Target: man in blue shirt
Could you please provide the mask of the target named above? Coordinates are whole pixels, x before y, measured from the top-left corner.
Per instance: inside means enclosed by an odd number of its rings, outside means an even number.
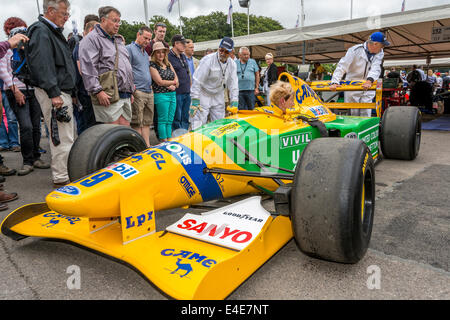
[[[192,40],[190,39],[186,39],[186,45],[184,54],[186,55],[187,63],[188,61],[191,77],[191,82],[193,79],[193,75],[199,64],[199,60],[197,59],[193,56],[194,52],[194,44]]]
[[[134,98],[132,105],[132,112],[131,127],[141,134],[149,147],[150,145],[150,126],[153,122],[154,106],[154,98],[151,87],[152,80],[150,73],[149,57],[145,49],[151,40],[152,36],[152,32],[150,28],[143,26],[137,32],[136,40],[126,46],[129,54],[129,58],[132,68],[134,84],[137,88],[133,94]]]
[[[254,59],[250,59],[250,50],[246,47],[242,47],[239,51],[239,59],[234,62],[236,62],[239,90],[239,110],[254,110],[256,96],[259,92],[259,86],[260,78],[259,67]]]

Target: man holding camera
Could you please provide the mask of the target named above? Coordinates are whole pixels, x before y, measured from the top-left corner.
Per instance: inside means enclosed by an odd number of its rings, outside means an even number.
[[[38,21],[29,27],[28,32],[29,41],[28,50],[28,62],[31,74],[32,82],[35,87],[35,95],[40,104],[46,125],[51,131],[51,141],[50,146],[52,167],[53,186],[57,188],[69,183],[67,164],[70,150],[74,141],[74,129],[72,99],[76,81],[76,73],[68,44],[62,33],[64,25],[70,16],[68,12],[70,4],[68,0],[43,0],[43,15],[39,16]]]

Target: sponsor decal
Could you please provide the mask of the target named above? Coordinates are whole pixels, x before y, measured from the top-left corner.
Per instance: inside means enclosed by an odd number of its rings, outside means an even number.
[[[312,106],[314,107],[309,107],[309,109],[316,117],[328,114],[328,111],[322,106]]]
[[[376,125],[371,127],[363,131],[359,132],[358,137],[360,139],[364,141],[369,148],[373,156],[378,153],[378,146],[379,140],[378,142],[379,132],[378,130],[379,124]]]
[[[300,157],[301,151],[300,153],[300,149],[296,149],[298,150],[293,150],[292,153],[292,162],[295,166],[297,164]]]
[[[192,198],[196,193],[196,191],[192,182],[184,175],[183,175],[179,178],[179,182],[185,191],[189,198]]]
[[[110,178],[114,175],[113,174],[109,172],[102,172],[98,173],[95,173],[89,176],[83,180],[79,181],[79,184],[85,187],[91,187],[97,185],[97,184]]]
[[[143,151],[142,154],[150,156],[155,162],[156,165],[158,170],[162,170],[162,164],[166,162],[163,155],[156,149],[150,149]]]
[[[239,129],[240,127],[240,126],[237,122],[233,122],[220,127],[212,131],[211,132],[210,134],[217,137],[222,137],[223,135],[231,133]]]
[[[143,214],[140,215],[135,218],[134,216],[129,216],[125,218],[126,224],[126,229],[132,228],[135,227],[139,227],[145,223],[147,221],[149,221],[153,219],[153,211],[150,211],[149,213]]]
[[[253,197],[229,206],[214,210],[207,214],[201,215],[187,214],[178,221],[165,229],[168,231],[215,244],[237,250],[242,250],[254,240],[260,232],[270,215],[260,204],[260,197]]]
[[[53,227],[58,224],[61,220],[65,220],[70,223],[69,224],[73,225],[82,220],[78,217],[72,217],[59,214],[52,212],[43,215],[44,218],[50,218],[48,222],[44,224],[40,224],[44,227],[49,228]]]
[[[367,166],[367,162],[368,160],[369,154],[366,154],[363,164],[362,169],[363,174],[364,174],[366,166]]]
[[[264,222],[264,219],[263,219],[259,217],[255,217],[248,214],[242,214],[228,211],[224,211],[226,212],[223,212],[223,215],[234,217],[238,219],[244,219],[250,221],[257,222],[259,223]]]
[[[311,140],[311,133],[307,132],[308,133],[303,133],[290,135],[288,136],[280,137],[280,149],[283,149],[309,143]]]
[[[127,179],[139,173],[139,171],[132,166],[124,163],[116,163],[104,168],[107,170],[109,170],[119,174],[122,178]]]
[[[296,92],[296,99],[299,104],[302,104],[305,99],[311,97],[315,98],[316,100],[320,101],[320,99],[313,89],[308,86],[309,85],[303,84]]]
[[[61,193],[71,195],[79,195],[81,193],[78,187],[72,186],[64,186],[59,188],[58,188],[54,191]]]
[[[203,170],[206,168],[206,164],[201,157],[192,150],[186,146],[177,142],[165,142],[153,148],[166,151],[178,161],[183,167],[191,180],[198,190],[202,197],[203,201],[208,201],[214,199],[218,199],[223,197],[221,189],[218,183],[213,175],[209,173],[205,174]]]
[[[162,249],[161,254],[163,256],[170,257],[174,257],[178,259],[185,259],[198,264],[206,268],[209,268],[217,263],[216,260],[209,258],[206,256],[196,252],[192,251],[182,250],[177,250],[172,248]]]
[[[355,132],[351,132],[347,134],[343,137],[346,138],[353,139],[357,139],[358,137],[358,136]]]
[[[345,86],[360,86],[365,82],[358,80],[353,81],[349,80],[342,80],[341,82],[340,80],[340,85]],[[316,85],[315,87],[319,89],[324,88],[326,88],[330,86],[331,84],[331,82],[327,82],[325,83],[321,83]]]
[[[164,145],[165,149],[170,153],[175,155],[178,159],[181,162],[185,165],[188,165],[192,163],[192,159],[188,152],[179,144],[175,144],[169,143]]]
[[[216,182],[217,182],[219,186],[223,193],[224,191],[225,193],[224,186],[224,179],[221,175],[220,173],[219,173],[215,175]]]

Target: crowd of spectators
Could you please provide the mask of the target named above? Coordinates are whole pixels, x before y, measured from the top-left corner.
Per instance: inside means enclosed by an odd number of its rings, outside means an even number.
[[[397,80],[398,86],[404,88],[405,93],[408,92],[408,103],[414,106],[418,106],[424,111],[430,113],[435,113],[439,110],[443,109],[444,102],[448,102],[448,97],[443,93],[448,92],[450,81],[449,72],[441,73],[441,71],[429,69],[425,72],[421,66],[413,65],[411,71],[401,70],[399,71],[394,67],[389,70],[385,71],[384,78]]]

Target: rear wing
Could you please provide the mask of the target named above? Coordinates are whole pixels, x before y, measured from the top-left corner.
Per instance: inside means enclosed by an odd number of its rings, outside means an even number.
[[[325,106],[331,109],[375,109],[376,111],[377,117],[381,117],[382,99],[382,79],[378,79],[380,80],[375,81],[369,91],[376,91],[375,99],[375,103],[350,103],[324,102]],[[363,91],[362,87],[361,87],[365,80],[353,80],[351,81],[343,80],[339,82],[341,86],[336,89],[336,92],[345,91]],[[312,81],[306,83],[316,92],[327,91],[331,91],[328,86],[332,85],[330,81]]]

